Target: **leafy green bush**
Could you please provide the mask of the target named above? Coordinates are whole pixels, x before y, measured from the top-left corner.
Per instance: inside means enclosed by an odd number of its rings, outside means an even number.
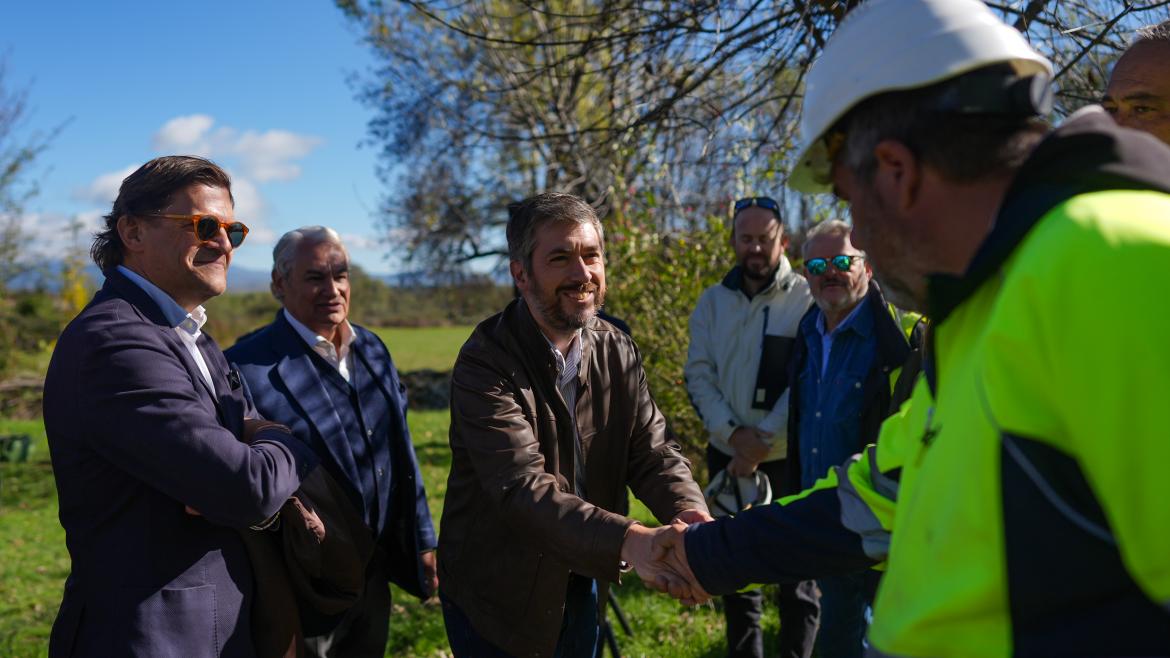
[[[683,377],[689,339],[688,319],[704,289],[720,280],[733,261],[727,226],[719,217],[710,217],[691,226],[672,230],[661,228],[651,206],[629,214],[617,213],[607,224],[608,291],[607,309],[628,322],[641,352],[651,392],[684,449],[696,467],[702,464],[707,435],[689,400]]]
[[[6,291],[0,288],[0,341],[0,381],[11,375],[28,374],[42,375],[44,372],[32,372],[40,362],[39,355],[54,342],[61,329],[70,318],[52,294],[40,291],[26,292]]]

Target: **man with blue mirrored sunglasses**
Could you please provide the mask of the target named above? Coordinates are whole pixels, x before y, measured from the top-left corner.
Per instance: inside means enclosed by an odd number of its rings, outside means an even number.
[[[802,319],[791,359],[792,382],[788,419],[790,489],[780,494],[792,494],[808,488],[833,467],[843,463],[876,440],[882,420],[901,403],[895,399],[895,373],[920,341],[921,331],[914,333],[916,315],[909,318],[886,304],[865,255],[850,242],[851,226],[841,220],[828,220],[816,225],[807,235],[802,245],[805,273],[815,305]],[[855,572],[819,578],[817,582],[821,595],[821,622],[816,641],[817,654],[822,658],[862,658],[867,609],[872,604],[880,572],[863,568]]]

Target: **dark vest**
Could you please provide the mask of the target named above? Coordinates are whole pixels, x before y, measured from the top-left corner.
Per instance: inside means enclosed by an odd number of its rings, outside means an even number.
[[[325,389],[346,430],[345,442],[351,453],[359,475],[358,490],[349,492],[359,506],[363,518],[379,537],[391,523],[391,510],[381,508],[379,501],[392,499],[388,494],[393,486],[390,434],[394,425],[394,408],[376,382],[364,358],[356,348],[351,353],[350,382],[346,382],[337,370],[314,352],[310,355],[318,370]],[[329,454],[323,445],[318,454]]]

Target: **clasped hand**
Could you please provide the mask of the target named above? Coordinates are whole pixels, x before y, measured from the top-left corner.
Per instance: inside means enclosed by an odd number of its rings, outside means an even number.
[[[695,605],[707,602],[711,597],[698,582],[690,568],[686,558],[684,536],[688,523],[711,521],[711,517],[704,512],[690,510],[681,514],[669,525],[653,529],[637,524],[629,527],[621,551],[622,559],[631,565],[645,585],[651,589],[668,594],[686,605]]]

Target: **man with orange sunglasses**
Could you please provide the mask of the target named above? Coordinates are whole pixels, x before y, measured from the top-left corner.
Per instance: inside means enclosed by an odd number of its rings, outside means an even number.
[[[231,369],[214,341],[200,330],[207,318],[202,303],[224,292],[231,255],[248,231],[235,217],[229,177],[220,167],[200,157],[172,156],[152,160],[126,178],[90,252],[106,276],[105,285],[58,339],[44,385],[44,418],[72,569],[50,640],[50,656],[118,655],[122,656],[205,655],[249,657],[256,655],[251,630],[254,595],[253,568],[239,530],[263,529],[318,460],[311,449],[291,436],[285,427],[257,419],[237,372]]]

